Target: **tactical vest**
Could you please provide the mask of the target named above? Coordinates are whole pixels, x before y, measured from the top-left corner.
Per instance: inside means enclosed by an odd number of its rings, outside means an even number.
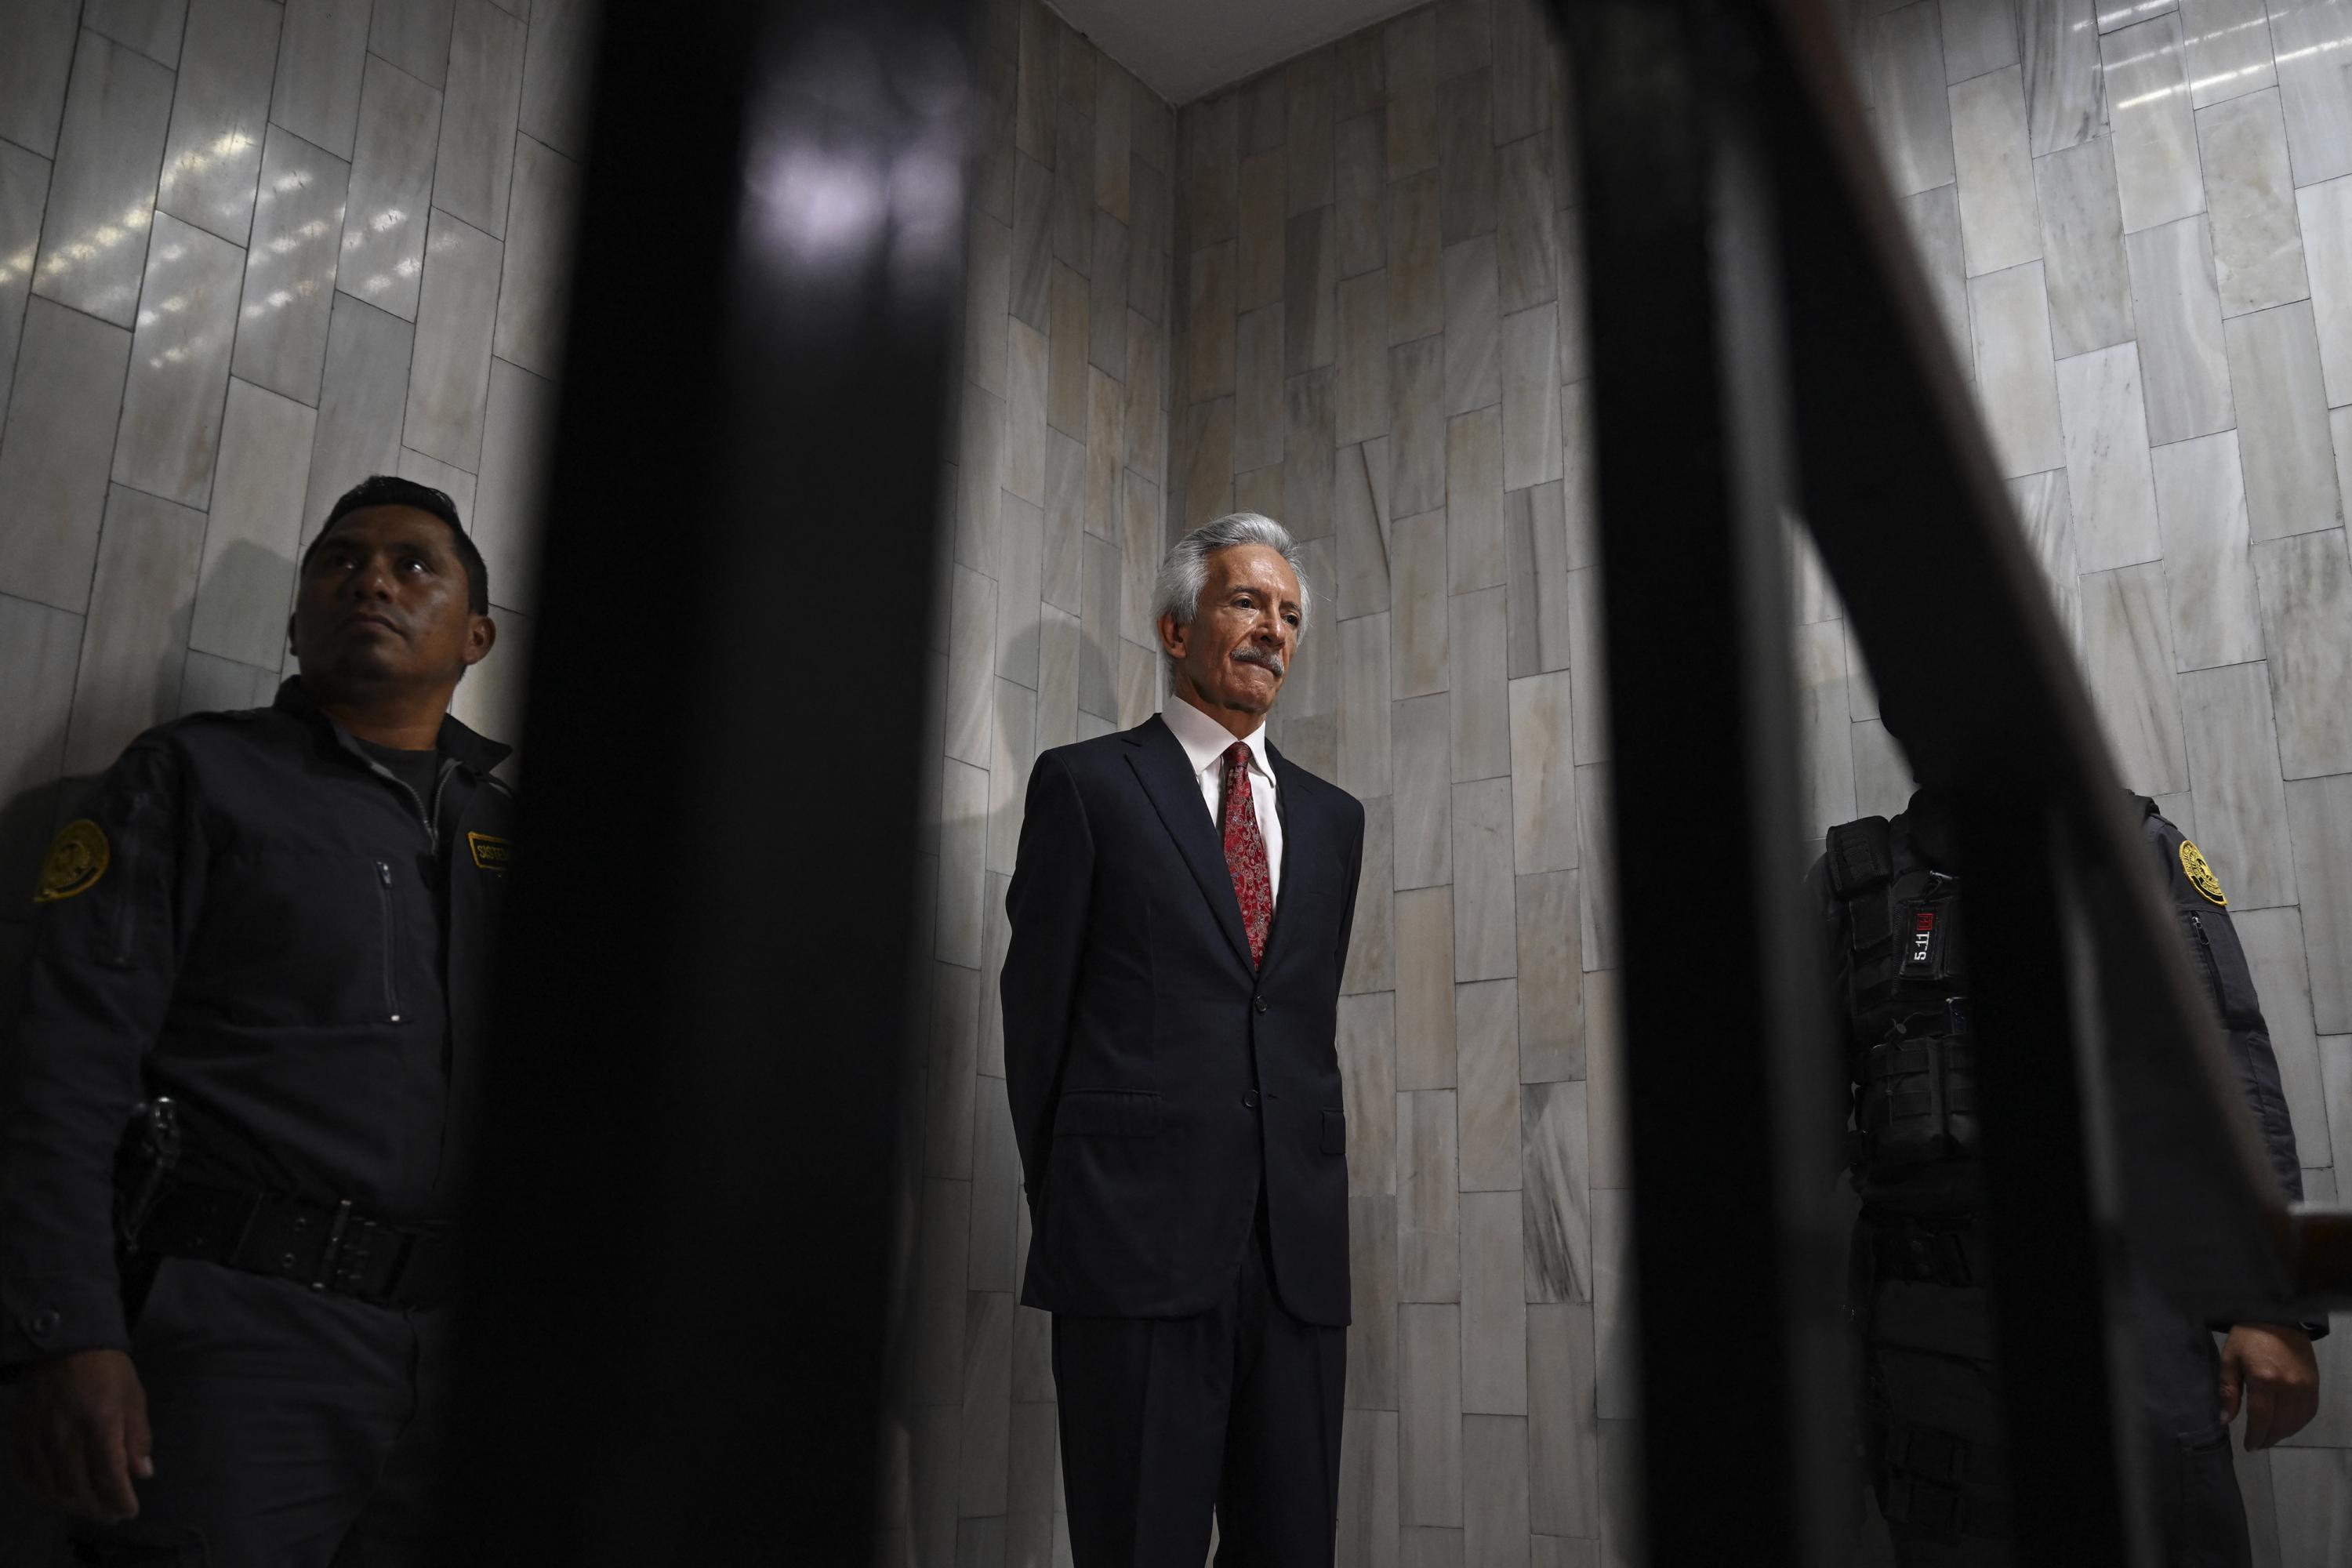
[[[1924,865],[1906,842],[1900,854],[1888,820],[1874,816],[1831,829],[1826,861],[1831,891],[1843,908],[1844,995],[1855,1131],[1852,1162],[1858,1189],[1866,1199],[1905,1194],[1922,1198],[1954,1193],[1957,1172],[1934,1169],[1972,1161],[1979,1147],[1979,1100],[1958,879]]]

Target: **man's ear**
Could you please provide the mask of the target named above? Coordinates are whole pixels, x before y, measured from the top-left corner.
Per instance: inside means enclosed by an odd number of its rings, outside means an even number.
[[[465,664],[469,668],[488,656],[496,643],[498,628],[495,621],[488,615],[470,616],[465,655]]]
[[[1171,657],[1180,658],[1183,656],[1189,627],[1178,624],[1172,613],[1162,612],[1157,620],[1157,629],[1165,652]]]

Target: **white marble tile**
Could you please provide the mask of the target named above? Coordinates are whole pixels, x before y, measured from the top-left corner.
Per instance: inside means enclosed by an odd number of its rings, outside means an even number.
[[[2224,324],[2236,400],[2242,459],[2246,480],[2250,533],[2256,541],[2336,528],[2344,521],[2312,303],[2298,302],[2231,319]]]
[[[1571,655],[1573,755],[1580,765],[1606,761],[1610,754],[1607,671],[1600,570],[1596,565],[1567,573]]]
[[[2210,217],[2214,261],[2222,314],[2235,315],[2302,299],[2310,294],[2278,95],[2273,89],[2221,103],[2198,113],[2200,143]]]
[[[1515,490],[1562,478],[1561,427],[1558,368],[1557,304],[1547,303],[1502,319],[1502,489]]]
[[[1968,275],[1991,273],[2042,258],[2042,246],[2020,68],[2011,67],[1963,80],[1949,89],[1959,217]]]
[[[2293,1447],[2275,1449],[2270,1455],[2281,1568],[2327,1568],[2352,1559],[2352,1449]]]
[[[2299,187],[2352,174],[2352,98],[2345,93],[2345,51],[2352,47],[2352,8],[2336,0],[2270,0],[2270,29],[2295,183]]]
[[[1393,890],[1393,800],[1387,795],[1364,798],[1365,831],[1354,925],[1341,984],[1342,994],[1397,990],[1396,916],[1397,897]],[[1450,972],[1450,953],[1444,966]]]
[[[1034,690],[1039,679],[1044,528],[1042,510],[1033,503],[1007,495],[1003,500],[1003,529],[998,574],[997,622],[994,637],[995,673]],[[1140,617],[1128,615],[1122,601],[1120,621],[1127,625]],[[991,868],[1011,872],[1010,864]]]
[[[352,159],[363,65],[371,26],[370,0],[288,0],[281,31],[271,110],[271,121],[338,157]]]
[[[2332,1166],[2332,1143],[2307,976],[2307,963],[2299,912],[2292,906],[2233,911],[2232,921],[2244,947],[2277,1062],[2300,1161],[2311,1166]],[[2200,810],[2200,829],[2210,833]],[[2227,868],[2216,868],[2226,879]]]
[[[2019,0],[2021,47],[2032,152],[2037,157],[2074,146],[2100,135],[2105,126],[2104,89],[2093,0]]]
[[[284,620],[292,597],[316,414],[307,405],[235,379],[228,387],[217,482],[214,489],[189,637],[191,647],[251,666],[274,666],[283,654],[286,638]]]
[[[2174,13],[2178,8],[2178,0],[2095,0],[2096,27],[2103,35],[2156,16]]]
[[[16,145],[0,141],[0,409],[5,408],[19,342],[51,171],[49,161]]]
[[[369,50],[437,89],[445,85],[449,62],[455,0],[378,0],[373,8]]]
[[[1008,877],[1013,873],[1024,810],[1025,795],[1035,753],[1036,694],[1033,689],[1000,676],[992,683],[989,812],[984,863],[991,873]]]
[[[1591,1194],[1594,1271],[1593,1315],[1596,1349],[1595,1394],[1598,1415],[1604,1420],[1635,1418],[1639,1413],[1638,1315],[1631,1297],[1633,1289],[1630,1193],[1615,1189],[1597,1189]]]
[[[1622,973],[1612,970],[1587,971],[1583,983],[1588,1075],[1588,1134],[1591,1177],[1593,1190],[1627,1187],[1631,1181],[1623,1085],[1624,1063],[1622,1021]]]
[[[2017,10],[2011,0],[1943,0],[1941,6],[1941,36],[1948,79],[1957,84],[2018,62],[2020,55]]]
[[[2004,477],[2046,471],[2064,465],[2065,451],[2052,353],[2050,317],[2043,287],[2043,265],[2038,262],[1969,280],[1979,405],[1985,416],[1998,460]]]
[[[515,138],[513,190],[495,333],[496,355],[544,375],[560,374],[573,242],[571,229],[578,195],[578,168],[572,161],[526,135]]]
[[[1401,889],[1451,882],[1453,875],[1452,850],[1449,695],[1441,692],[1396,702],[1391,718],[1393,741],[1392,789],[1397,801],[1396,886]]]
[[[2046,281],[2051,336],[2054,352],[2063,358],[2118,343],[2136,335],[2116,182],[2112,142],[2101,136],[2034,161],[2046,251]]]
[[[1581,1303],[1531,1305],[1528,1311],[1529,1418],[1528,1422],[1529,1517],[1539,1543],[1549,1536],[1568,1537],[1559,1545],[1583,1553],[1599,1530],[1598,1494],[1599,1433],[1594,1400],[1595,1363],[1591,1309]],[[1590,1559],[1580,1555],[1560,1558],[1554,1568],[1584,1567]]]
[[[9,50],[0,54],[0,137],[47,159],[57,152],[58,130],[77,37],[79,0],[15,0],[8,11]]]
[[[191,649],[183,670],[177,710],[178,717],[200,711],[234,711],[270,706],[280,680],[275,665],[266,668],[244,665]]]
[[[0,799],[14,818],[27,797],[45,794],[61,773],[77,667],[84,631],[83,616],[14,596],[0,595],[0,665],[10,670],[10,679],[0,686]],[[0,842],[0,867],[9,875],[23,874],[18,885],[27,887],[51,826],[45,808],[20,827],[11,822]]]
[[[1461,1426],[1462,1422],[1462,1367],[1459,1337],[1460,1309],[1455,1305],[1408,1302],[1400,1308],[1401,1365],[1399,1472],[1399,1520],[1405,1526],[1459,1526],[1462,1517]]]
[[[488,0],[457,0],[432,192],[433,205],[498,238],[505,237],[524,67],[525,26]]]
[[[1454,979],[1464,982],[1507,977],[1515,972],[1517,948],[1515,923],[1516,889],[1511,867],[1511,808],[1509,779],[1496,778],[1452,786]],[[1509,1079],[1517,1081],[1516,1047]]]
[[[277,51],[280,7],[270,0],[195,0],[191,8],[160,183],[157,207],[240,246],[247,242],[251,226]]]
[[[1235,410],[1233,461],[1236,474],[1282,462],[1285,431],[1282,364],[1283,344],[1282,308],[1278,302],[1244,312],[1237,320],[1235,331]]]
[[[2079,568],[2073,508],[2065,472],[2062,470],[2008,480],[2011,500],[2070,647],[2080,646]],[[1866,707],[1858,703],[1853,715],[1858,719],[1878,714],[1875,689],[1869,691]],[[1857,682],[1867,685],[1867,672],[1856,669]]]
[[[1555,184],[1547,153],[1549,137],[1533,134],[1497,149],[1497,245],[1500,307],[1507,312],[1517,312],[1557,298],[1559,269]]]
[[[2279,773],[2267,668],[2260,661],[2195,671],[2180,676],[2180,699],[2200,845],[2223,881],[2234,911],[2294,902],[2296,892],[2285,803]]]
[[[1388,434],[1391,420],[1390,364],[1387,316],[1388,289],[1384,271],[1374,271],[1341,279],[1337,287],[1336,404],[1337,415],[1336,439],[1344,446]]]
[[[168,67],[180,67],[189,0],[88,0],[82,19],[84,26]]]
[[[404,447],[398,456],[397,475],[442,490],[456,505],[460,517],[470,530],[475,508],[477,476],[449,464]],[[307,476],[307,460],[303,469]]]
[[[1505,493],[1504,516],[1508,569],[1509,668],[1513,678],[1567,668],[1570,658],[1564,509],[1565,482],[1552,482]]]
[[[2108,33],[2099,40],[2115,152],[2119,204],[2126,234],[2205,210],[2194,116],[2183,65],[2180,17],[2168,14]]]
[[[2273,88],[2276,82],[2268,22],[2263,0],[2181,0],[2186,62],[2193,105],[2200,110],[2210,105]]]
[[[435,145],[442,107],[442,93],[379,59],[369,59],[361,89],[354,154],[350,168],[349,194],[341,231],[341,258],[335,287],[407,321],[415,319],[434,178]]]
[[[520,121],[520,130],[571,157],[586,157],[589,79],[593,67],[598,7],[593,0],[534,0],[529,9],[530,29]]]
[[[1397,1513],[1398,1415],[1393,1409],[1360,1409],[1351,1405],[1345,1412],[1341,1444],[1337,1549],[1339,1561],[1369,1568],[1399,1568]],[[1358,1358],[1351,1352],[1349,1384],[1352,1392]]]
[[[1444,311],[1444,408],[1449,416],[1487,407],[1502,401],[1502,383],[1499,353],[1498,274],[1494,237],[1487,234],[1446,247],[1443,258]]]
[[[2260,587],[2283,773],[2289,780],[2352,771],[2352,710],[2344,695],[2352,689],[2352,560],[2347,560],[2344,531],[2336,530],[2255,543],[2252,551]]]
[[[1892,816],[1903,810],[1916,785],[1912,770],[1901,748],[1879,719],[1854,721],[1850,727],[1855,783],[1855,814],[1859,816]]]
[[[1854,818],[1856,795],[1848,700],[1843,624],[1839,621],[1822,621],[1795,628],[1792,668],[1795,687],[1801,832],[1808,837],[1820,836],[1830,826]]]
[[[2126,237],[2145,396],[2147,440],[2154,444],[2169,443],[2231,428],[2235,418],[2207,219],[2196,215]]]
[[[32,292],[120,326],[132,326],[143,273],[174,80],[173,72],[130,49],[85,31],[75,51]]]
[[[2332,407],[2352,403],[2352,175],[2296,191],[2294,196],[2304,243],[2308,248],[2310,289],[2327,401]]]
[[[1465,1415],[1464,1419],[1465,1531],[1465,1568],[1528,1568],[1530,1558],[1528,1420],[1517,1415]],[[1465,1407],[1475,1407],[1468,1377],[1472,1367],[1465,1367]],[[1465,1334],[1471,1331],[1465,1310]],[[1524,1340],[1519,1348],[1524,1362]]]
[[[1513,680],[1509,685],[1510,762],[1513,779],[1515,869],[1521,874],[1574,868],[1579,859],[1574,791],[1572,679],[1565,669]]]
[[[2247,538],[2244,490],[2234,430],[2155,448],[2151,452],[2158,507],[2162,524],[2176,656],[2183,670],[2237,664],[2263,657],[2260,605]]]
[[[499,241],[436,208],[430,222],[404,425],[404,444],[462,468],[478,467],[503,248]]]
[[[1966,279],[1957,184],[1948,184],[1900,199],[1899,205],[1910,231],[1915,249],[1934,296],[1949,342],[1963,376],[1973,377]]]
[[[1398,891],[1393,900],[1398,1084],[1401,1090],[1451,1088],[1457,1080],[1454,977],[1452,895],[1450,886],[1432,886]],[[1445,1184],[1450,1189],[1454,1180],[1451,1130],[1453,1111],[1449,1100]]]
[[[1417,697],[1445,690],[1449,684],[1447,647],[1447,539],[1444,511],[1396,519],[1391,532],[1391,599],[1392,614],[1394,696]]]
[[[1520,1078],[1528,1084],[1581,1079],[1587,1069],[1583,1013],[1580,874],[1572,870],[1520,876],[1517,880],[1517,928],[1518,935]]]
[[[1592,1277],[1587,1138],[1588,1086],[1582,1081],[1529,1083],[1522,1089],[1521,1128],[1524,1194],[1524,1286],[1530,1303],[1581,1302],[1591,1300]]]
[[[199,509],[207,504],[218,447],[223,397],[228,376],[246,255],[236,247],[165,215],[156,216],[112,466],[112,480]]]
[[[1622,931],[1616,897],[1617,860],[1611,763],[1579,766],[1577,786],[1580,836],[1581,958],[1588,975],[1597,970],[1615,968],[1621,961]],[[1591,1016],[1588,991],[1588,1021]]]
[[[1410,515],[1433,510],[1445,505],[1447,422],[1444,404],[1443,338],[1435,335],[1396,345],[1390,352],[1388,384],[1392,411],[1387,427],[1391,500],[1398,511]]]
[[[2152,795],[2188,788],[2189,782],[2177,688],[2176,665],[2161,563],[2150,563],[2107,571],[2084,573],[2081,579],[2084,672],[2120,779],[2128,788]]]
[[[304,510],[304,542],[319,527],[336,498],[370,474],[396,471],[414,331],[407,322],[340,294],[331,302],[325,363],[319,396],[319,418]]]
[[[1503,437],[1499,410],[1490,406],[1447,420],[1444,472],[1449,589],[1455,594],[1507,584],[1508,551],[1502,508]]]
[[[91,775],[110,765],[132,738],[176,714],[191,609],[205,523],[204,513],[116,485],[110,489],[79,660],[64,766],[68,775]]]
[[[77,612],[87,606],[131,334],[38,298],[28,302],[5,433],[0,433],[0,591]]]
[[[1335,782],[1360,798],[1387,795],[1391,777],[1391,720],[1390,631],[1386,614],[1341,622],[1323,635],[1336,635],[1339,640],[1339,773]]]
[[[1517,981],[1506,978],[1457,985],[1454,990],[1459,1082],[1456,1094],[1459,1188],[1465,1194],[1520,1191],[1520,1093],[1517,1029]],[[1522,1300],[1519,1205],[1515,1194],[1507,1210],[1508,1259],[1508,1295]],[[1465,1244],[1465,1274],[1471,1265]]]
[[[350,171],[347,164],[278,127],[268,127],[254,213],[253,241],[247,253],[232,370],[241,378],[314,406],[320,399]]]
[[[1340,998],[1336,1042],[1348,1127],[1348,1177],[1349,1196],[1392,1196],[1396,1187],[1396,1120],[1397,1110],[1394,998],[1391,993],[1345,994]],[[1384,1293],[1394,1287],[1392,1279],[1382,1282]]]
[[[2137,344],[2129,342],[2057,363],[2056,372],[2064,424],[2065,459],[2078,563],[2084,573],[2159,559],[2163,552],[2153,490]]]
[[[1509,710],[1507,663],[1506,589],[1500,586],[1455,596],[1449,607],[1449,655],[1453,741],[1452,758],[1453,778],[1457,783],[1506,776],[1511,772]]]
[[[1954,176],[1952,129],[1937,7],[1925,2],[1888,11],[1870,21],[1866,46],[1874,127],[1890,179],[1899,197],[1950,182]]]
[[[1397,1270],[1394,1293],[1402,1301],[1458,1301],[1460,1295],[1459,1204],[1455,1092],[1450,1089],[1418,1090],[1403,1089],[1397,1098]],[[1400,996],[1400,1086],[1403,1086],[1404,1022]]]
[[[2288,781],[2284,787],[2311,984],[2315,1027],[2324,1036],[2352,1034],[2352,774]],[[2352,1117],[2331,1121],[2344,1139],[2352,1140]]]

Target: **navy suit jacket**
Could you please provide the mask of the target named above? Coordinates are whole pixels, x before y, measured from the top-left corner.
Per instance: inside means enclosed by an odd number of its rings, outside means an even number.
[[[1001,981],[1007,1089],[1034,1224],[1023,1302],[1082,1317],[1184,1317],[1210,1309],[1234,1280],[1263,1185],[1277,1296],[1294,1317],[1325,1326],[1349,1321],[1346,1129],[1336,1045],[1337,1004],[1358,885],[1365,816],[1358,800],[1269,750],[1284,829],[1283,879],[1262,965],[1254,967],[1217,827],[1175,735],[1157,715],[1135,729],[1041,753],[1032,776],[1008,904],[1010,940]]]

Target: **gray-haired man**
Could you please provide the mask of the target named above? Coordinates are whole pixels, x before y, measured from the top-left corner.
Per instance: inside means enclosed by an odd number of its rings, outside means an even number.
[[[1173,546],[1159,575],[1156,626],[1174,688],[1167,711],[1129,731],[1042,753],[1036,762],[1008,903],[1012,932],[1002,980],[1007,1085],[1034,1228],[1023,1300],[1050,1311],[1072,1546],[1079,1568],[1160,1563],[1199,1568],[1215,1511],[1222,1564],[1303,1565],[1333,1561],[1349,1291],[1345,1131],[1335,1019],[1361,858],[1363,811],[1358,801],[1275,752],[1263,730],[1312,607],[1294,541],[1272,520],[1243,512],[1198,529]]]

